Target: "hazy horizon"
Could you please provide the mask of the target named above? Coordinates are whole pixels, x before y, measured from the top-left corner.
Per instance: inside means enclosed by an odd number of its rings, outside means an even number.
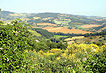
[[[36,1],[38,0],[26,0],[28,1],[24,0],[16,0],[18,1],[14,0],[8,0],[10,1],[6,0],[4,0],[0,2],[0,7],[2,10],[3,12],[3,10],[12,12],[21,13],[43,13],[47,12],[58,13],[71,14],[76,15],[91,16],[97,16],[106,17],[106,0],[42,0],[44,1],[40,0]]]

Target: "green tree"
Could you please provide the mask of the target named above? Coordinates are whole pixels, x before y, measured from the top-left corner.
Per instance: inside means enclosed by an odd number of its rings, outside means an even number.
[[[15,20],[10,23],[12,24],[2,25],[1,23],[0,28],[0,71],[3,72],[12,72],[13,70],[22,69],[24,65],[23,60],[24,59],[22,53],[23,55],[24,49],[30,49],[31,47],[32,46],[28,44],[28,40],[29,40],[31,39],[29,35],[29,32],[27,30],[27,25],[19,19],[15,19]]]

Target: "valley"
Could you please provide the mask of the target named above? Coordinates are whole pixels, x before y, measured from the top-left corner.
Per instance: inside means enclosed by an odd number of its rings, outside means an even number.
[[[51,73],[105,73],[106,71],[106,17],[86,16],[74,15],[70,14],[52,13],[18,13],[6,11],[2,11],[0,14],[0,69],[1,73]]]

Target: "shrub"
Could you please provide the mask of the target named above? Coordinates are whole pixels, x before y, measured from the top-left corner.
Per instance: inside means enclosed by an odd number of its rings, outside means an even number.
[[[85,70],[88,71],[93,71],[95,73],[105,73],[106,71],[106,55],[101,54],[99,53],[100,54],[96,54],[94,55],[89,57],[88,60],[83,62]]]
[[[0,42],[0,71],[5,72],[13,72],[11,71],[21,69],[23,68],[22,64],[23,66],[23,58],[22,54],[25,48],[26,49],[32,47],[28,44],[29,36],[27,29],[27,25],[20,20],[21,19],[17,19],[13,21],[12,20],[11,24],[4,25],[0,25],[0,39],[1,37]]]

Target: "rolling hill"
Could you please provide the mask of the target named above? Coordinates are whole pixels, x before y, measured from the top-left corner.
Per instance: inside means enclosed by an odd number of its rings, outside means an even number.
[[[16,18],[18,18],[24,21],[28,24],[33,26],[34,27],[38,27],[42,28],[47,27],[67,27],[69,29],[78,29],[82,31],[97,32],[98,29],[100,31],[98,32],[105,30],[106,28],[104,28],[106,23],[106,17],[102,17],[90,16],[85,16],[75,15],[69,14],[53,13],[47,13],[49,12],[43,13],[18,13],[7,11],[2,11],[0,14],[0,21],[2,21],[6,23],[7,23],[15,19]],[[100,29],[101,27],[101,31]]]

